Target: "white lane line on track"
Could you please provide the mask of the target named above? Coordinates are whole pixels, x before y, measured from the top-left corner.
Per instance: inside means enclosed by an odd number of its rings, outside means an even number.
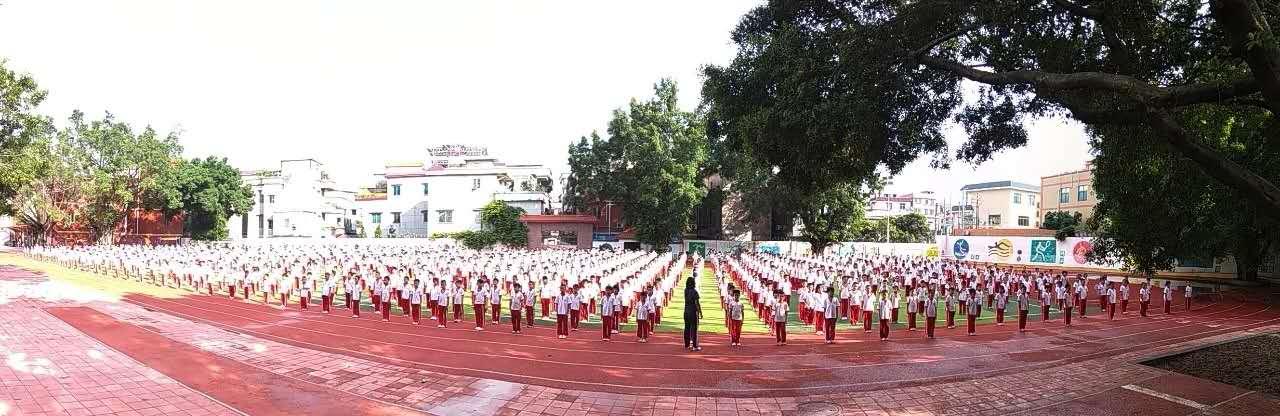
[[[1121,386],[1121,388],[1161,399],[1197,409],[1202,411],[1210,406],[1203,404],[1191,400],[1165,393],[1153,390],[1132,384]]]
[[[770,354],[774,356],[829,356],[875,354],[885,354],[951,348],[960,345],[970,345],[967,342],[963,344],[951,343],[912,348],[863,350],[822,353],[815,352],[786,354]],[[291,320],[310,322],[365,331],[416,336],[423,336],[424,334],[383,329],[359,325],[352,325],[318,319],[289,316],[271,313],[270,316]],[[1161,320],[1151,320],[1122,325],[1061,334],[1075,336],[1141,325],[1160,324]],[[543,350],[577,353],[601,353],[599,349],[566,348],[524,344],[517,346]],[[460,338],[431,336],[432,339],[444,339],[452,341],[471,342],[497,345],[508,348],[513,344],[495,341]],[[156,300],[204,311],[244,318],[246,316],[202,308],[187,303],[152,297]],[[657,356],[665,357],[673,355],[669,353],[647,353],[620,351],[606,351],[612,355]],[[255,309],[203,301],[191,298],[185,298],[197,302],[228,307],[256,314],[262,312]],[[1204,321],[1209,316],[1225,313],[1249,305],[1241,304],[1227,309],[1196,316]],[[1026,337],[1013,339],[984,341],[984,345],[1027,341]],[[979,334],[979,339],[984,335],[1002,335],[1007,334],[1018,335],[1012,330],[991,333]],[[972,340],[973,338],[959,336],[937,337],[937,339]],[[409,324],[394,322],[390,325],[413,327]],[[728,355],[729,358],[752,358],[756,356],[736,356]],[[674,343],[655,343],[651,345],[678,345]],[[1226,319],[1238,319],[1242,316],[1251,316],[1255,314],[1248,314]],[[818,343],[804,345],[819,346],[824,344]],[[1067,338],[1052,336],[1058,339],[1066,340]]]
[[[477,356],[487,358],[503,358],[544,364],[561,365],[575,367],[590,367],[614,370],[698,372],[737,373],[743,372],[762,373],[811,372],[910,364],[941,362],[990,357],[1011,354],[1062,349],[1066,347],[1095,343],[1145,334],[1180,329],[1180,327],[1164,327],[1146,331],[1129,333],[1117,336],[1080,341],[1048,347],[1032,348],[1021,350],[935,359],[922,361],[888,362],[802,368],[772,369],[745,368],[729,369],[711,369],[656,367],[635,367],[612,364],[598,364],[542,359],[469,351],[463,351],[415,345],[299,327],[290,326],[286,324],[268,322],[249,317],[223,312],[204,309],[188,305],[183,306],[280,328],[310,332],[328,336],[345,338],[419,350]],[[133,300],[129,301],[162,310],[172,314],[178,314],[213,323],[212,319],[200,317]],[[1256,312],[1241,316],[1249,316],[1267,311],[1270,306]],[[292,340],[292,338],[274,335],[278,338]],[[235,327],[229,324],[222,324],[228,327]],[[240,329],[246,332],[253,330]],[[414,334],[400,334],[412,336]]]
[[[1266,321],[1235,326],[1225,330],[1218,330],[1180,336],[1091,353],[1049,361],[968,373],[926,377],[914,379],[801,387],[760,388],[732,389],[673,387],[650,386],[646,387],[558,379],[490,370],[457,367],[375,355],[365,352],[295,340],[251,330],[242,330],[262,338],[276,339],[286,344],[303,344],[354,355],[407,363],[419,366],[477,373],[494,374],[511,378],[540,380],[548,382],[636,389],[687,391],[687,390],[740,392],[747,391],[783,391],[829,389],[844,387],[907,383],[939,379],[974,376],[1036,366],[1044,366],[1067,361],[1084,359],[1101,355],[1112,355],[1115,350],[1135,349],[1142,346],[1163,343],[1171,343],[1175,340],[1204,337],[1209,332],[1223,332],[1251,326],[1259,326],[1274,321],[1280,321],[1280,317]],[[188,316],[217,327],[232,328],[236,327],[196,317],[179,312],[168,312],[177,315]],[[879,365],[879,364],[856,366],[861,367]],[[1146,331],[1146,332],[1159,332],[1163,330]],[[914,364],[912,363],[892,363],[896,364]],[[655,369],[670,371],[674,369]],[[324,334],[333,336],[337,334]]]

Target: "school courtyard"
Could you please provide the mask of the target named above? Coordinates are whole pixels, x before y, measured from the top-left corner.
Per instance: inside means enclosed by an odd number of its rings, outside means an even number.
[[[1034,318],[1028,333],[1018,334],[1015,325],[982,324],[976,336],[965,336],[962,329],[941,329],[934,341],[896,326],[888,343],[841,323],[837,344],[827,345],[811,332],[793,324],[790,345],[778,348],[763,328],[747,328],[743,347],[729,347],[711,312],[704,317],[703,352],[691,353],[680,348],[680,324],[668,319],[649,344],[639,344],[625,331],[606,344],[591,324],[564,340],[556,340],[547,320],[518,336],[498,325],[480,333],[465,325],[445,329],[413,325],[401,316],[388,323],[277,307],[93,275],[9,253],[0,255],[0,415],[192,415],[347,414],[520,415],[892,415],[1029,414],[1272,415],[1280,413],[1280,400],[1270,386],[1234,387],[1232,380],[1213,381],[1214,369],[1195,377],[1164,369],[1169,361],[1208,360],[1180,354],[1210,346],[1226,349],[1241,342],[1275,346],[1280,317],[1271,293],[1232,294],[1197,300],[1190,312],[1177,305],[1169,316],[1158,309],[1146,319],[1133,312],[1108,320],[1095,311],[1068,329],[1058,317],[1046,323]],[[675,299],[664,316],[677,317],[681,300]],[[704,311],[717,311],[714,298],[703,296]],[[1264,362],[1244,367],[1268,370]]]

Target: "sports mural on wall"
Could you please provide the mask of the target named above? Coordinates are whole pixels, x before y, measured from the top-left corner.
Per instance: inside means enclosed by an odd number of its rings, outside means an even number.
[[[1031,265],[1056,265],[1101,268],[1113,268],[1118,269],[1120,265],[1110,265],[1090,262],[1087,256],[1094,245],[1086,238],[1068,238],[1064,240],[1057,240],[1051,237],[1012,237],[990,236],[938,236],[938,247],[949,247],[949,257],[962,260]]]

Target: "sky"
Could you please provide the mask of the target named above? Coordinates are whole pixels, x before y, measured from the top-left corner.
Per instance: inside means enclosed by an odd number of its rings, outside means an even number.
[[[350,1],[0,0],[0,56],[11,70],[31,74],[50,95],[39,111],[63,121],[76,108],[95,118],[108,111],[130,124],[180,132],[186,157],[220,155],[242,169],[274,168],[283,159],[315,158],[346,186],[370,185],[386,161],[423,161],[426,146],[457,143],[488,146],[490,154],[509,161],[543,163],[558,175],[566,169],[567,145],[594,130],[603,131],[613,109],[625,106],[632,97],[649,97],[654,83],[664,76],[678,81],[680,105],[691,110],[699,103],[700,66],[727,63],[736,52],[728,36],[741,15],[760,2],[720,0],[688,1]],[[933,170],[921,159],[896,177],[887,191],[898,193],[931,190],[952,198],[965,183],[1012,179],[1038,185],[1041,176],[1082,168],[1090,154],[1081,126],[1061,120],[1031,121],[1031,146],[1002,153],[978,167],[956,162],[950,171]],[[964,140],[959,130],[949,135],[953,150]]]

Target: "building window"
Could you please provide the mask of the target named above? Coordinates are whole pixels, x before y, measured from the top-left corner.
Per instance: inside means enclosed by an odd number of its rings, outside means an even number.
[[[264,194],[260,191],[259,190],[258,196],[259,196],[258,200],[259,204],[264,203]]]
[[[394,224],[398,224],[402,221],[400,221],[401,215],[400,217],[401,212],[391,212],[392,218],[392,223]]]
[[[1088,198],[1088,188],[1084,185],[1078,185],[1077,196],[1078,201],[1086,201]]]
[[[337,226],[342,224],[342,218],[340,217],[336,218],[335,218]]]
[[[268,219],[267,222],[267,235],[269,236],[273,236],[274,234],[274,220],[272,219]]]
[[[481,185],[481,179],[479,178],[474,178],[472,184],[472,190],[474,191],[480,189]]]
[[[1070,188],[1064,188],[1060,188],[1059,197],[1059,203],[1069,203],[1069,198]]]
[[[350,216],[351,215],[357,215],[357,210],[352,208]]]
[[[248,230],[249,224],[249,219],[248,215],[241,215],[241,228],[242,226],[241,234],[241,238],[246,238],[247,240],[249,234]]]
[[[453,210],[437,210],[437,222],[443,224],[451,224],[453,221]]]
[[[257,216],[258,230],[259,230],[258,237],[261,238],[264,236],[265,230],[264,221],[264,217],[261,213]]]
[[[276,197],[275,195],[269,195],[267,196],[268,200],[268,203],[275,203]]]
[[[474,219],[474,223],[477,224],[481,224],[481,216],[482,210],[476,209],[477,210],[473,210]]]
[[[423,183],[422,186],[422,194],[424,195],[428,195],[429,191],[429,187],[428,183]]]
[[[1028,197],[1028,205],[1035,206],[1036,204],[1035,199],[1036,201],[1036,196],[1033,194],[1029,194]]]
[[[1018,216],[1017,221],[1019,226],[1030,226],[1030,220],[1028,216]]]
[[[398,185],[391,185],[392,195],[395,196],[399,196],[401,187],[397,184]]]
[[[899,203],[899,210],[906,210],[906,204],[904,203]]]
[[[374,213],[370,213],[371,221],[371,223],[378,224],[382,223],[381,222],[381,213],[379,212],[372,212]]]
[[[429,211],[427,210],[423,210],[420,212],[422,216],[422,221],[424,224],[429,222]]]
[[[1001,216],[997,214],[993,214],[988,216],[988,225],[989,225],[993,226],[1000,225],[1001,221]]]
[[[1021,198],[1022,194],[1018,192],[1014,192],[1013,195],[1013,204],[1017,204],[1021,203]]]

